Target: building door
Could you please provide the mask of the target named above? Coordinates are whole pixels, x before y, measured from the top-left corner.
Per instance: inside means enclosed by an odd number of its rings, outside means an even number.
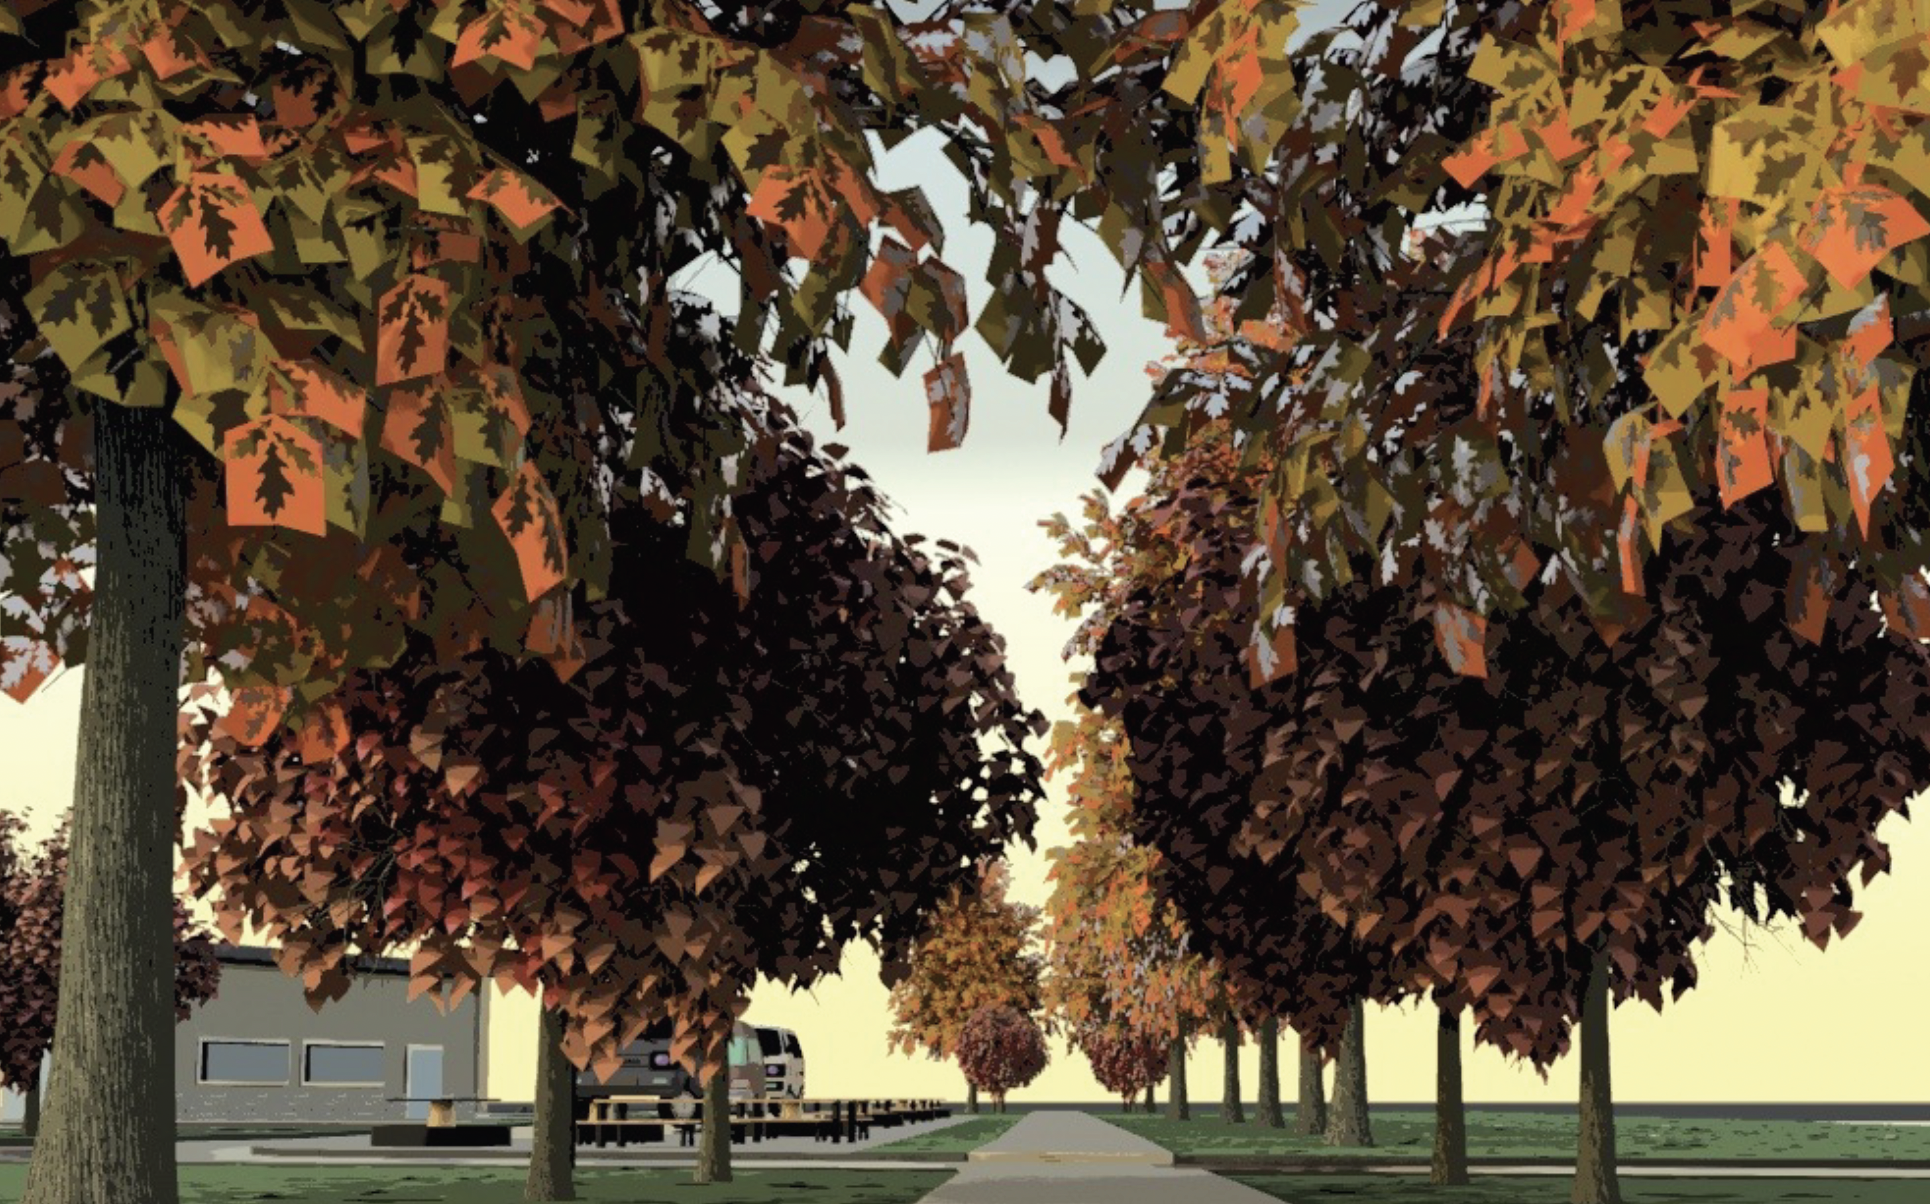
[[[407,1052],[404,1095],[413,1101],[406,1104],[405,1118],[413,1120],[426,1120],[429,1113],[428,1098],[441,1095],[444,1090],[443,1079],[443,1047],[410,1045]]]

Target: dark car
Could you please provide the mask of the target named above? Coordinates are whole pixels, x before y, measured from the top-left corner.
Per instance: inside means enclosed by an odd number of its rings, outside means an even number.
[[[691,1106],[703,1096],[699,1081],[672,1058],[670,1049],[671,1025],[667,1020],[651,1024],[639,1038],[622,1049],[622,1063],[607,1080],[599,1081],[593,1068],[576,1072],[576,1116],[587,1117],[591,1101],[614,1095],[655,1097],[679,1102],[674,1113],[688,1116]],[[761,1043],[752,1027],[739,1023],[734,1030],[730,1051],[730,1095],[732,1099],[756,1098],[764,1095],[766,1066],[760,1057]]]

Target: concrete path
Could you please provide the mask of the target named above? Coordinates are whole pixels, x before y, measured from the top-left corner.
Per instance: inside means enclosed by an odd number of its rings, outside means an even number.
[[[1189,1204],[1277,1204],[1273,1197],[1201,1170],[1173,1167],[1171,1152],[1083,1112],[1032,1112],[998,1138],[971,1153],[967,1163],[954,1178],[925,1197],[921,1204],[1167,1204],[1182,1200]]]

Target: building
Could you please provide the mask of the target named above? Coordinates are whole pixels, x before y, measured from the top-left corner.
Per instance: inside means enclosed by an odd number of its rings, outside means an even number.
[[[395,959],[361,959],[348,994],[316,1011],[305,1002],[300,981],[282,973],[267,948],[220,946],[215,953],[223,969],[216,996],[175,1027],[176,1114],[181,1123],[356,1124],[426,1118],[428,1104],[395,1102],[401,1097],[476,1097],[484,1079],[485,1011],[476,992],[443,1014],[428,997],[408,1002],[408,963]],[[1,1116],[17,1117],[21,1101],[10,1093]],[[476,1104],[457,1104],[458,1121],[474,1119]]]

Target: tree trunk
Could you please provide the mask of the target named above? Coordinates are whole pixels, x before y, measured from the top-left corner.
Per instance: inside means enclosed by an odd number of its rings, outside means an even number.
[[[1224,1077],[1221,1116],[1223,1122],[1238,1124],[1245,1122],[1241,1096],[1239,1065],[1240,1027],[1237,1020],[1229,1018],[1222,1025],[1221,1035],[1224,1057]]]
[[[1150,1084],[1145,1088],[1144,1107],[1145,1113],[1149,1115],[1153,1114],[1155,1110],[1154,1086]]]
[[[1186,1074],[1187,1051],[1185,1037],[1178,1037],[1173,1040],[1169,1048],[1169,1086],[1167,1112],[1167,1119],[1181,1121],[1191,1120],[1187,1089]]]
[[[1308,1049],[1303,1042],[1300,1049],[1299,1062],[1299,1080],[1296,1131],[1302,1135],[1315,1136],[1324,1134],[1327,1123],[1327,1114],[1324,1083],[1324,1056],[1317,1051]]]
[[[1581,1029],[1579,1113],[1579,1146],[1571,1204],[1620,1204],[1614,1125],[1609,1028],[1610,1016],[1610,963],[1606,951],[1596,953],[1584,1001]]]
[[[1437,1036],[1437,1080],[1436,1125],[1431,1178],[1433,1185],[1468,1185],[1466,1122],[1462,1085],[1460,1022],[1458,1013],[1441,1008]]]
[[[1281,1108],[1278,1057],[1278,1018],[1269,1016],[1261,1024],[1259,1035],[1259,1090],[1256,1123],[1271,1128],[1283,1128],[1285,1123]]]
[[[731,1182],[731,1127],[728,1062],[724,1068],[712,1075],[704,1085],[703,1121],[699,1131],[698,1159],[693,1174],[693,1183],[700,1184]]]
[[[38,1135],[41,1107],[41,1099],[39,1081],[37,1077],[28,1086],[24,1093],[21,1131],[24,1137],[31,1139]]]
[[[1373,1143],[1368,1107],[1364,1034],[1365,1007],[1362,1001],[1356,1000],[1336,1064],[1331,1107],[1328,1112],[1325,1140],[1327,1145],[1371,1147]]]
[[[573,1068],[561,1050],[565,1024],[561,1014],[549,1008],[539,1009],[539,1043],[532,1145],[524,1196],[526,1201],[566,1201],[576,1199],[572,1168],[575,1133],[575,1089]]]
[[[976,1084],[968,1082],[968,1112],[975,1115],[979,1113],[978,1089]]]
[[[43,1130],[35,1144],[20,1204],[177,1204],[175,1152],[173,870],[177,834],[174,755],[184,633],[186,457],[181,454],[181,433],[162,408],[134,409],[100,400],[95,409],[96,575],[81,707],[55,1032]]]

